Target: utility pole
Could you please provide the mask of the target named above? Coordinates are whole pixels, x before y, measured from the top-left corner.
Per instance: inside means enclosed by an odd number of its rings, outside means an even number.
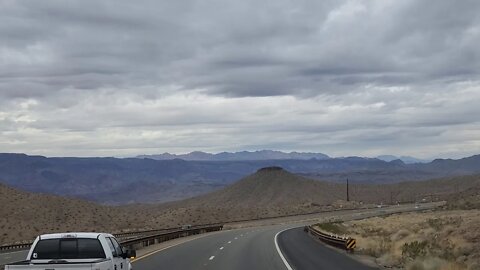
[[[347,202],[351,201],[349,199],[349,180],[347,177]]]

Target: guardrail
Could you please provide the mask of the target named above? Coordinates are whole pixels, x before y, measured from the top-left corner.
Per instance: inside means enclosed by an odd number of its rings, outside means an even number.
[[[119,238],[119,242],[123,245],[129,248],[139,248],[181,237],[204,233],[209,232],[223,230],[223,225],[216,224],[214,225],[202,225],[191,227],[187,229],[176,228],[141,231],[124,233],[114,234],[115,237]],[[17,244],[0,246],[0,253],[3,252],[16,251],[29,249],[34,242],[25,243]],[[120,238],[125,238],[131,236],[140,236],[133,238],[129,238],[122,240]]]
[[[184,230],[180,230],[164,233],[146,236],[134,239],[129,240],[121,241],[122,246],[124,246],[130,249],[137,249],[145,247],[167,241],[178,238],[194,235],[215,231],[219,231],[223,229],[223,225],[215,225],[209,226],[192,228]]]
[[[32,242],[28,243],[20,244],[8,245],[0,246],[0,252],[10,251],[17,250],[22,250],[29,249],[32,244]]]
[[[315,237],[321,241],[332,246],[344,249],[350,252],[354,252],[354,250],[356,246],[356,239],[349,237],[343,237],[335,235],[328,234],[324,232],[317,230],[312,226],[305,226],[304,231],[311,234],[311,235]]]

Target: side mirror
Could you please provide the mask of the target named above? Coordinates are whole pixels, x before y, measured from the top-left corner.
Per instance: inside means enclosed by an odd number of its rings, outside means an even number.
[[[125,259],[132,259],[136,258],[136,251],[134,250],[128,250],[130,249],[126,250],[126,252],[124,252],[122,257]]]

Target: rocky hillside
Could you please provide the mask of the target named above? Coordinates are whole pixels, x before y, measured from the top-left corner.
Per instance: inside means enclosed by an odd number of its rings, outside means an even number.
[[[134,227],[130,213],[117,208],[98,205],[90,202],[56,196],[32,193],[20,191],[0,184],[0,244],[15,242],[19,240],[30,240],[38,234],[43,233],[69,231],[104,231],[119,230],[122,228]]]

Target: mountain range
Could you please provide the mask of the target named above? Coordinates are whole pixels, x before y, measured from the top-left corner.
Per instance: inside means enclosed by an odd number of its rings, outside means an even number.
[[[382,155],[375,158],[388,162],[396,160],[400,160],[405,163],[407,164],[422,163],[426,163],[431,162],[431,160],[421,159],[409,156],[400,156],[400,157],[392,155]]]
[[[326,159],[330,158],[326,154],[320,153],[291,152],[287,153],[279,151],[268,150],[252,151],[245,151],[230,153],[232,152],[223,152],[216,154],[208,153],[199,151],[195,151],[187,154],[174,154],[166,153],[155,155],[141,155],[136,158],[148,158],[158,160],[163,160],[180,159],[192,161],[242,161],[249,160],[247,161],[258,160],[289,160],[294,159],[298,160],[317,159]]]
[[[135,158],[146,158],[158,160],[166,160],[179,159],[191,161],[231,161],[274,160],[290,160],[294,159],[299,160],[317,159],[321,160],[331,158],[327,155],[322,153],[300,152],[290,152],[288,153],[280,151],[268,150],[262,150],[258,151],[225,152],[214,154],[200,151],[196,151],[185,154],[172,154],[168,153],[149,155],[140,155]],[[396,160],[400,160],[407,164],[420,163],[427,163],[432,160],[419,159],[414,157],[408,156],[380,155],[375,158],[388,162]]]
[[[296,160],[207,161],[188,161],[179,159],[161,160],[130,158],[49,158],[41,156],[30,156],[23,154],[0,154],[0,182],[23,190],[81,198],[105,204],[154,203],[179,200],[207,193],[224,187],[264,167],[278,166],[303,177],[327,181],[344,183],[347,178],[352,183],[392,183],[404,181],[416,181],[444,177],[480,173],[480,155],[457,160],[440,159],[427,163],[406,164],[399,160],[388,162],[373,158],[362,158],[358,157]]]

